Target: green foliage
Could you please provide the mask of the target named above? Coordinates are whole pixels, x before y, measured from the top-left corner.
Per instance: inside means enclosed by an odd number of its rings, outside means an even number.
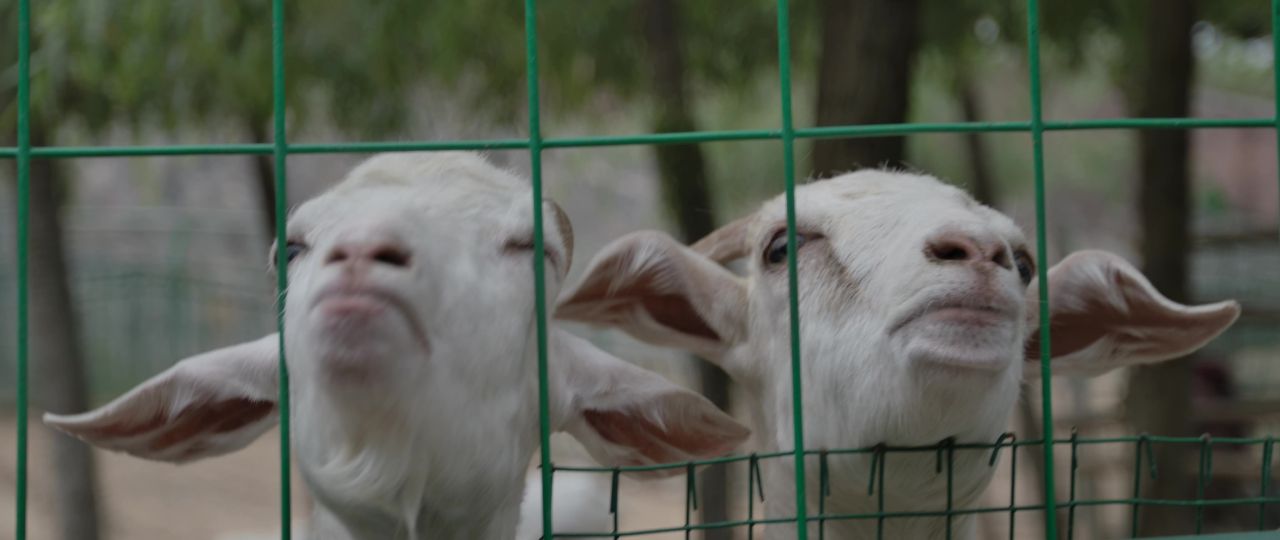
[[[228,121],[264,125],[272,112],[271,4],[264,0],[213,2],[140,0],[126,4],[59,0],[33,3],[32,108],[36,124],[54,127],[74,120],[95,131],[115,122],[156,124],[172,128],[184,122]],[[286,94],[292,114],[303,120],[312,96],[323,95],[331,117],[343,127],[362,132],[385,132],[399,128],[409,103],[408,94],[424,73],[422,27],[414,22],[423,20],[429,3],[407,1],[366,3],[314,0],[303,9],[296,3],[286,2]],[[16,73],[8,63],[0,87],[7,112],[14,107]],[[16,27],[16,3],[0,5],[0,20]],[[16,43],[6,38],[0,46],[5,62],[16,62]],[[12,112],[0,117],[11,127]]]
[[[264,124],[272,111],[271,6],[267,0],[235,0],[216,2],[138,0],[124,4],[70,0],[33,3],[32,103],[37,122],[60,126],[73,120],[94,131],[116,122],[174,127],[180,124],[231,120]],[[429,81],[457,95],[470,96],[473,111],[502,119],[524,109],[525,66],[524,15],[522,3],[505,0],[457,2],[393,0],[369,3],[334,0],[313,0],[305,3],[285,2],[286,92],[292,122],[306,121],[309,112],[320,108],[342,128],[367,135],[399,130],[413,105],[414,91]],[[549,103],[569,110],[604,92],[629,100],[646,95],[651,74],[642,35],[644,1],[543,1],[539,7],[538,24],[541,74]],[[721,88],[746,88],[759,70],[776,66],[776,22],[773,2],[765,0],[679,2],[689,74],[694,85]],[[12,126],[16,80],[14,39],[0,42],[0,102],[6,106],[0,121]],[[810,58],[817,37],[808,31],[812,3],[799,3],[794,16],[798,58]],[[16,27],[16,2],[0,5],[0,20],[9,28]]]
[[[921,11],[921,49],[923,55],[939,55],[959,64],[967,64],[971,57],[981,50],[983,45],[992,45],[1000,43],[1021,43],[1025,38],[1025,2],[1021,0],[924,0]],[[994,34],[983,36],[978,29],[980,22],[995,30]]]
[[[118,122],[168,127],[209,122],[264,126],[271,116],[271,5],[267,0],[233,0],[219,2],[136,0],[126,5],[78,0],[51,0],[33,3],[32,103],[37,124],[55,126],[74,122],[95,131]],[[313,0],[304,4],[286,2],[287,100],[294,125],[320,113],[354,136],[375,136],[400,131],[427,83],[438,91],[469,98],[469,112],[487,120],[511,119],[525,109],[524,5],[510,0],[351,2],[347,0]],[[538,31],[545,104],[565,112],[580,109],[602,94],[643,104],[653,75],[643,36],[644,0],[544,0],[539,4]],[[703,0],[678,3],[689,80],[700,104],[707,95],[765,106],[773,94],[759,92],[760,80],[771,77],[777,65],[775,3],[770,0]],[[994,46],[1025,44],[1025,3],[1021,0],[923,0],[921,28],[923,59],[947,78],[971,73]],[[1111,41],[1127,51],[1136,46],[1137,8],[1130,0],[1043,0],[1042,26],[1048,50],[1072,63],[1098,58],[1097,43]],[[1229,34],[1250,37],[1267,31],[1266,3],[1208,0],[1201,3],[1204,17]],[[818,45],[818,2],[793,2],[792,25],[796,85],[811,83]],[[0,40],[0,130],[13,130],[17,56],[13,39]],[[1124,60],[1129,54],[1107,55],[1114,81],[1133,71]],[[16,2],[0,3],[0,25],[16,28]]]
[[[1255,38],[1267,36],[1271,32],[1268,2],[1252,2],[1237,0],[1214,0],[1200,2],[1201,14],[1203,18],[1217,26],[1226,33],[1242,38]]]
[[[538,5],[539,68],[547,105],[566,110],[576,110],[597,95],[608,94],[625,99],[640,99],[650,91],[651,68],[643,36],[644,0],[547,0]],[[431,24],[428,50],[432,51],[431,76],[448,85],[468,83],[476,90],[470,94],[476,111],[499,117],[509,116],[524,107],[525,63],[524,11],[520,3],[507,0],[473,0],[469,2],[437,2],[430,17],[449,24]],[[754,73],[776,66],[776,34],[775,3],[765,0],[704,0],[678,3],[687,72],[693,85],[744,90],[752,83]]]

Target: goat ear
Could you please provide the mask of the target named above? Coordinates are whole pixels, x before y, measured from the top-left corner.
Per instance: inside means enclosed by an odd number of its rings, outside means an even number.
[[[555,345],[557,376],[566,396],[555,422],[558,428],[573,435],[597,461],[607,466],[640,466],[711,458],[728,453],[747,438],[749,430],[697,393],[682,388],[653,373],[629,364],[597,348],[588,342],[563,332],[557,332]],[[680,467],[636,474],[644,476],[667,476],[684,472]]]
[[[1100,251],[1082,251],[1071,254],[1048,272],[1049,291],[1051,366],[1053,375],[1080,375],[1095,376],[1123,366],[1156,363],[1184,356],[1202,347],[1229,327],[1240,314],[1240,305],[1233,300],[1198,306],[1187,306],[1165,298],[1137,269],[1116,255]],[[1040,351],[1038,283],[1033,281],[1026,292],[1032,333],[1025,345],[1025,358],[1032,363],[1038,362]],[[1028,376],[1039,376],[1039,368],[1028,365]]]
[[[244,447],[277,423],[278,336],[273,334],[258,340],[212,351],[185,359],[104,406],[82,414],[70,415],[44,414],[44,423],[96,446],[152,460],[172,462],[185,462],[228,453]]]
[[[554,315],[560,319],[614,326],[645,342],[686,349],[715,360],[725,348],[737,342],[745,334],[746,288],[740,279],[719,265],[660,232],[642,231],[619,238],[607,246],[592,260],[581,282],[563,294]]]

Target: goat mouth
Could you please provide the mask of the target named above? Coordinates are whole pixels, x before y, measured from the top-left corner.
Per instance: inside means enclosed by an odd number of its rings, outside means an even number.
[[[396,296],[380,289],[348,286],[335,286],[324,290],[312,301],[312,309],[323,310],[326,314],[339,315],[358,315],[365,314],[372,315],[380,313],[390,307],[407,314],[408,311],[401,300]]]
[[[1016,305],[1003,304],[990,295],[972,294],[934,297],[918,303],[909,304],[903,315],[893,321],[890,332],[912,365],[940,367],[949,373],[1001,372],[1007,368],[1014,354],[1018,331]]]
[[[926,312],[920,317],[935,321],[959,324],[977,325],[1000,324],[1007,319],[1005,313],[998,310],[979,307],[943,307]]]
[[[398,312],[410,326],[415,339],[426,351],[428,343],[424,330],[418,318],[407,301],[395,293],[381,288],[342,283],[322,289],[311,303],[311,309],[327,319],[347,322],[356,321],[373,322],[388,311]]]
[[[953,301],[943,301],[923,302],[894,321],[889,328],[889,333],[893,334],[916,321],[928,321],[946,324],[980,327],[995,326],[1010,323],[1014,318],[1014,314],[1011,310],[993,303],[958,300]]]

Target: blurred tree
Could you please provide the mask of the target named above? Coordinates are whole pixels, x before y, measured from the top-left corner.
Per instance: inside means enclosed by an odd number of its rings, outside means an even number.
[[[1047,1],[1044,16],[1046,33],[1077,59],[1088,39],[1102,33],[1118,38],[1121,54],[1110,60],[1112,77],[1125,93],[1131,116],[1172,119],[1191,116],[1191,91],[1195,78],[1195,59],[1192,47],[1193,26],[1199,20],[1209,21],[1227,33],[1243,37],[1258,37],[1270,31],[1264,5],[1225,0],[1148,0],[1139,2],[1109,0]],[[1191,301],[1189,275],[1192,212],[1190,174],[1190,132],[1185,130],[1138,130],[1138,178],[1136,191],[1142,268],[1155,287],[1174,300]],[[1127,418],[1135,431],[1166,435],[1192,435],[1193,358],[1185,358],[1164,364],[1135,368],[1130,378],[1125,404]],[[1155,499],[1186,499],[1194,497],[1194,481],[1185,471],[1196,455],[1194,449],[1168,445],[1156,445],[1154,457],[1162,473],[1144,486],[1143,497]],[[1139,536],[1172,534],[1191,530],[1191,515],[1172,507],[1144,507],[1140,514]]]
[[[914,64],[920,45],[920,0],[821,0],[820,5],[820,40],[816,121],[818,125],[882,124],[905,122],[907,118]],[[902,167],[905,159],[905,139],[901,137],[861,137],[819,140],[814,143],[812,169],[814,175],[824,176],[860,167],[889,166]]]
[[[1025,22],[1019,8],[1023,5],[1021,0],[927,0],[921,8],[921,20],[922,34],[919,55],[938,68],[941,77],[952,92],[963,122],[984,122],[979,71],[984,53],[990,53],[993,46],[1008,44],[1023,37],[1019,29]],[[962,134],[964,147],[968,159],[970,192],[980,202],[992,206],[999,205],[999,195],[986,147],[984,134],[976,131]]]
[[[70,101],[75,106],[59,108],[58,123],[75,123],[93,132],[124,123],[131,126],[175,130],[204,124],[213,129],[239,128],[254,142],[269,142],[272,111],[271,5],[267,2],[241,0],[229,3],[143,1],[131,4],[129,9],[64,0],[42,3],[35,14],[35,24],[43,42],[37,60],[33,106],[42,111],[51,103]],[[369,6],[334,0],[317,0],[298,10],[294,4],[285,3],[286,98],[292,127],[305,122],[317,112],[339,128],[366,137],[383,136],[403,129],[416,85],[424,80],[425,65],[408,59],[421,57],[432,43],[422,38],[428,3],[395,1]],[[254,166],[265,231],[274,232],[274,168],[270,156],[254,156]]]
[[[29,350],[31,401],[37,411],[78,412],[88,409],[87,384],[76,315],[72,305],[59,209],[63,186],[61,169],[55,160],[32,160],[29,175],[28,273],[29,309]],[[100,530],[96,467],[91,449],[74,438],[58,433],[51,433],[53,488],[56,505],[61,511],[59,522],[61,538],[68,540],[97,540]],[[16,69],[4,69],[10,76],[0,78],[0,134],[0,142],[6,145],[16,145]],[[46,146],[51,138],[46,121],[51,111],[39,109],[34,94],[29,139],[31,146]],[[0,22],[7,28],[17,28],[16,6],[11,3],[0,7]],[[17,59],[16,40],[8,39],[0,44],[0,59]],[[42,43],[33,35],[31,48],[38,51]],[[36,72],[37,64],[33,59],[32,72]]]
[[[28,246],[29,295],[29,360],[31,367],[31,402],[37,410],[76,412],[88,409],[87,387],[76,318],[71,302],[59,209],[59,189],[63,177],[55,160],[32,160],[30,171]],[[60,520],[62,539],[91,540],[98,538],[100,519],[96,500],[97,486],[96,468],[90,447],[68,436],[53,432],[51,455],[56,505],[64,512]],[[32,146],[43,146],[47,138],[42,131],[33,129],[30,139]],[[6,137],[6,144],[13,144],[13,137]]]
[[[64,186],[59,162],[54,160],[33,160],[30,175],[29,271],[30,311],[30,361],[32,368],[33,402],[38,409],[61,412],[80,412],[88,409],[88,389],[77,316],[72,304],[61,222],[59,189]],[[54,436],[52,455],[57,505],[64,513],[60,520],[63,538],[82,540],[98,538],[99,526],[96,468],[91,449],[79,441],[59,433]],[[32,132],[31,143],[36,146],[46,145],[47,138],[44,132],[37,130]]]
[[[680,12],[674,0],[649,0],[639,5],[644,22],[643,34],[652,71],[652,98],[656,109],[652,129],[656,132],[685,132],[698,130],[692,110],[693,103],[688,97],[687,72]],[[715,226],[706,162],[701,148],[695,144],[655,146],[654,150],[661,183],[661,190],[668,212],[674,215],[676,224],[683,241],[691,243],[711,233]],[[723,465],[703,468],[701,483],[704,487],[700,506],[702,521],[706,524],[728,520],[727,495],[727,471]],[[707,361],[695,358],[699,371],[700,391],[718,407],[728,411],[730,404],[730,380],[722,369]],[[711,529],[706,531],[706,540],[729,540],[731,531],[727,529]]]
[[[1190,132],[1186,130],[1144,130],[1139,133],[1139,181],[1138,198],[1143,270],[1154,286],[1175,301],[1189,301],[1188,286],[1191,209],[1190,202]],[[1141,42],[1134,44],[1130,56],[1140,64],[1136,84],[1131,85],[1131,109],[1138,117],[1179,118],[1190,116],[1194,61],[1191,45],[1191,30],[1196,18],[1195,0],[1148,0],[1141,4]],[[1191,435],[1191,404],[1192,384],[1191,357],[1167,363],[1136,368],[1130,380],[1126,406],[1129,420],[1137,431],[1170,435]],[[1189,530],[1190,518],[1187,512],[1168,507],[1153,507],[1142,510],[1139,533],[1147,536],[1172,534]],[[1182,474],[1165,473],[1151,481],[1144,496],[1156,499],[1182,499],[1194,496],[1193,484]],[[1167,445],[1155,452],[1156,461],[1166,464],[1165,471],[1181,471],[1193,454],[1190,449]]]

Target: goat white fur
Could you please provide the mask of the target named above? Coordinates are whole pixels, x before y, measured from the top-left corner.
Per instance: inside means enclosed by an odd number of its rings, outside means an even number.
[[[339,185],[300,206],[288,222],[289,282],[285,337],[295,460],[316,504],[311,530],[315,538],[400,539],[510,539],[515,535],[527,465],[538,444],[538,404],[532,199],[530,183],[469,153],[385,154],[361,163]],[[74,416],[45,415],[45,422],[95,445],[154,460],[183,462],[239,450],[276,422],[278,336],[274,335],[186,359],[98,410]],[[747,430],[700,396],[609,355],[585,341],[553,327],[548,330],[550,413],[554,430],[570,432],[601,464],[632,465],[688,460],[726,453],[747,437]],[[544,201],[546,290],[553,299],[570,264],[573,237],[566,217],[552,202]]]
[[[801,365],[806,449],[933,445],[950,438],[959,443],[994,443],[1005,427],[1024,376],[1039,376],[1038,284],[1023,233],[1005,216],[930,176],[866,169],[802,186],[796,190]],[[791,381],[785,201],[780,197],[688,248],[659,232],[640,232],[618,239],[595,257],[580,284],[567,291],[556,310],[559,318],[614,326],[650,343],[686,348],[722,366],[747,391],[756,450],[776,451],[794,448]],[[1095,375],[1121,366],[1165,361],[1196,350],[1227,328],[1240,313],[1234,300],[1191,308],[1165,299],[1128,262],[1105,252],[1075,252],[1049,271],[1053,373]],[[947,471],[935,472],[935,451],[886,455],[883,492],[885,512],[945,511]],[[826,515],[876,513],[879,493],[867,494],[872,455],[828,455],[830,490]],[[971,507],[991,480],[990,450],[955,450],[953,508]],[[795,516],[793,460],[769,459],[762,468],[768,518]],[[899,517],[885,519],[883,538],[929,539],[946,537],[945,517]],[[828,538],[874,538],[878,519],[827,520]],[[806,461],[809,512],[818,510],[818,456]],[[956,515],[951,522],[954,538],[975,536],[972,515]],[[738,277],[718,264],[746,257],[746,277]],[[768,527],[771,539],[794,536],[794,524]]]

